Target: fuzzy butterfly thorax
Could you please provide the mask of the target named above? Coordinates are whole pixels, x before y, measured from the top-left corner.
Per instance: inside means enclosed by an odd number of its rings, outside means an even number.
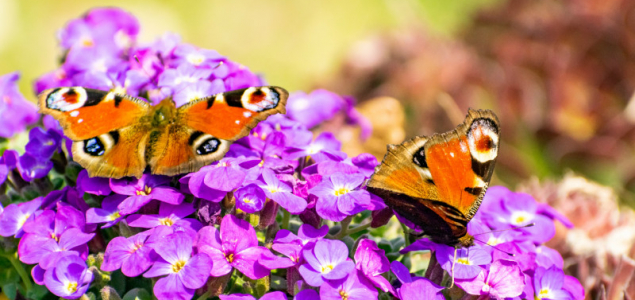
[[[41,112],[52,116],[60,122],[66,136],[72,140],[73,159],[86,169],[90,176],[117,178],[128,176],[140,177],[148,167],[152,174],[174,175],[196,171],[202,167],[222,158],[234,141],[247,135],[252,128],[271,114],[284,113],[289,92],[279,87],[253,87],[232,91],[194,100],[178,108],[171,99],[165,99],[154,106],[143,100],[110,92],[74,87],[64,87],[44,91],[39,97],[39,107]]]
[[[496,159],[498,155],[500,131],[498,119],[494,113],[488,110],[470,110],[464,122],[451,131],[429,137],[421,136],[415,137],[399,145],[390,145],[381,165],[377,167],[368,184],[368,190],[384,199],[385,203],[397,213],[416,225],[434,242],[454,246],[470,247],[474,242],[474,238],[467,233],[467,225],[479,208],[492,176]]]

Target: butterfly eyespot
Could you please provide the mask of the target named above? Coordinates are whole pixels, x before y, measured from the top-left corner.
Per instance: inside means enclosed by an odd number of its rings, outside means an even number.
[[[428,168],[428,167],[425,156],[425,150],[422,146],[415,154],[413,157],[413,162],[417,165],[423,168]]]
[[[498,144],[498,127],[494,124],[492,120],[480,118],[473,121],[468,134],[469,147],[473,158],[482,163],[492,160],[496,157]]]
[[[99,138],[95,137],[87,140],[84,143],[84,152],[92,156],[101,156],[105,153],[105,149],[104,145]]]
[[[217,138],[209,138],[202,142],[196,149],[197,154],[200,155],[205,155],[213,153],[217,151],[218,150],[221,143]]]

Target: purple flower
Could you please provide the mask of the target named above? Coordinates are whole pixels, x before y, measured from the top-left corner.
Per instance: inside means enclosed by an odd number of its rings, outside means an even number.
[[[152,248],[148,246],[149,237],[152,231],[148,230],[127,238],[121,236],[113,238],[108,245],[104,254],[104,260],[101,266],[102,270],[111,272],[121,268],[122,273],[129,277],[135,277],[143,273],[153,264],[156,259],[156,255]]]
[[[567,291],[563,289],[565,278],[564,272],[560,269],[554,266],[553,266],[548,269],[538,267],[535,271],[533,279],[535,299],[570,299],[571,295]]]
[[[27,152],[36,157],[43,159],[50,159],[56,150],[60,149],[62,138],[55,130],[49,129],[48,131],[44,131],[41,127],[33,127],[29,133],[29,142],[26,144],[25,149]]]
[[[444,300],[445,298],[441,292],[443,288],[433,283],[426,278],[418,277],[412,277],[408,269],[399,261],[393,261],[391,264],[391,269],[396,277],[401,283],[401,287],[397,291],[397,296],[402,300],[431,299]]]
[[[87,171],[83,168],[78,175],[77,180],[77,186],[80,191],[85,192],[96,195],[109,195],[112,191],[110,187],[110,182],[108,178],[98,177],[89,177]]]
[[[258,240],[254,228],[246,221],[239,219],[232,215],[226,215],[221,222],[220,232],[215,227],[209,226],[203,227],[199,232],[197,245],[199,252],[208,254],[214,263],[214,267],[211,271],[211,276],[218,277],[228,274],[234,268],[238,269],[243,274],[252,279],[256,279],[261,278],[269,274],[269,270],[257,262],[265,252],[270,252],[267,248],[258,246]]]
[[[70,228],[77,228],[81,230],[85,229],[85,223],[84,214],[71,206],[60,206],[57,213],[49,209],[44,210],[35,217],[33,221],[25,223],[23,227],[25,234],[21,239],[18,246],[18,253],[24,262],[33,264],[38,263],[41,258],[39,254],[32,257],[36,260],[31,261],[25,260],[29,253],[29,249],[39,249],[42,245],[51,240],[58,241],[63,233]]]
[[[249,184],[249,185],[242,187],[238,189],[234,192],[234,196],[236,200],[236,208],[247,213],[254,213],[259,211],[263,208],[266,198],[266,194],[261,188],[254,184]]]
[[[49,171],[53,168],[53,163],[47,158],[43,158],[35,156],[27,152],[20,156],[17,166],[19,172],[23,179],[27,181],[31,181],[34,179],[42,178],[48,175]]]
[[[201,223],[198,220],[186,217],[194,213],[195,211],[192,203],[183,203],[179,205],[172,205],[165,203],[161,203],[158,215],[151,215],[137,214],[129,216],[127,219],[128,224],[132,227],[151,228],[162,225],[169,226],[173,226],[176,228],[182,228],[191,230],[196,232],[203,227]]]
[[[492,255],[487,251],[476,245],[469,248],[464,248],[458,249],[445,245],[433,243],[427,238],[422,238],[401,250],[400,253],[404,254],[411,251],[424,250],[433,250],[438,261],[441,267],[457,279],[470,279],[476,277],[482,269],[480,266],[490,264],[492,260]]]
[[[514,193],[503,187],[490,187],[484,198],[483,203],[487,203],[484,208],[479,211],[482,214],[481,219],[485,221],[490,227],[497,229],[503,229],[524,226],[533,222],[534,226],[515,229],[523,234],[526,238],[537,243],[542,243],[551,239],[555,233],[555,226],[552,219],[548,216],[539,213],[537,203],[530,195],[522,193]]]
[[[338,280],[327,280],[326,283],[321,285],[320,290],[320,299],[325,300],[339,300],[343,299],[352,300],[362,300],[377,299],[378,294],[376,288],[363,276],[361,276],[357,270],[352,270],[345,278]]]
[[[220,60],[225,58],[213,50],[203,49],[198,49],[192,45],[186,44],[182,44],[177,46],[174,50],[174,54],[175,58],[171,62],[171,64],[176,65],[189,64],[195,67],[208,68],[213,68],[217,66]]]
[[[173,98],[175,102],[177,107],[181,106],[190,102],[196,99],[204,98],[213,95],[224,92],[225,88],[223,81],[219,79],[212,81],[200,81],[192,83],[183,84],[180,88],[177,88],[174,94]]]
[[[370,194],[365,190],[358,189],[366,178],[360,174],[350,174],[346,175],[342,173],[336,173],[324,179],[321,183],[309,190],[310,193],[318,197],[316,208],[319,215],[326,219],[334,221],[341,221],[347,216],[356,214],[364,210],[366,206],[370,203]]]
[[[220,299],[223,300],[256,300],[256,298],[250,295],[246,294],[234,294],[230,295],[219,295]],[[260,300],[287,300],[285,293],[278,291],[274,291],[276,292],[272,292],[264,294],[263,296],[258,299]]]
[[[390,270],[390,263],[387,258],[384,250],[380,249],[374,241],[368,239],[364,239],[359,242],[354,258],[356,263],[356,267],[371,283],[385,292],[395,293],[392,287],[386,278],[384,278],[381,274]]]
[[[206,282],[212,268],[212,260],[204,253],[199,253],[192,256],[192,251],[193,241],[185,232],[177,232],[168,236],[162,241],[158,242],[154,249],[160,258],[143,276],[148,278],[166,275],[168,276],[159,279],[154,286],[154,295],[159,299],[191,299],[194,294],[195,290],[203,286]]]
[[[519,296],[523,292],[525,284],[524,280],[524,276],[519,266],[516,262],[504,260],[499,260],[491,263],[489,270],[484,270],[480,272],[476,278],[470,280],[460,279],[456,279],[455,283],[469,294],[489,296],[498,299],[511,298]]]
[[[113,194],[103,199],[101,208],[91,208],[87,210],[86,215],[86,222],[91,224],[102,223],[106,223],[101,228],[107,228],[112,226],[118,223],[124,217],[119,210],[118,205],[122,203],[127,197],[126,195]]]
[[[313,141],[301,146],[290,147],[287,151],[289,154],[289,159],[293,159],[303,157],[311,157],[314,161],[319,162],[326,160],[342,160],[346,158],[346,154],[340,151],[341,146],[341,142],[337,140],[333,134],[329,132],[323,132]],[[312,133],[307,132],[307,136]]]
[[[303,124],[308,128],[314,127],[320,123],[333,117],[335,114],[343,109],[346,103],[342,97],[332,92],[321,89],[312,92],[308,95],[302,92],[296,92],[291,94],[288,100],[287,107],[287,116],[292,119]]]
[[[118,207],[120,209],[120,213],[125,215],[133,213],[149,202],[154,199],[170,204],[177,205],[182,203],[185,197],[177,189],[167,186],[163,186],[170,182],[170,177],[145,174],[139,179],[135,178],[110,179],[110,188],[116,193],[130,196],[123,201]]]
[[[240,161],[235,158],[229,158],[225,157],[213,165],[203,167],[198,171],[190,175],[189,178],[184,177],[181,181],[183,184],[187,179],[187,184],[190,191],[194,196],[215,202],[220,202],[227,193],[241,186],[245,180],[246,174],[239,165]]]
[[[260,180],[256,181],[256,184],[262,188],[266,192],[267,197],[279,204],[288,211],[293,214],[298,214],[304,211],[307,206],[306,200],[293,194],[291,187],[277,178],[273,171],[266,169],[264,169]]]
[[[293,300],[321,300],[319,295],[318,292],[312,289],[305,289],[296,294]]]
[[[48,269],[44,275],[44,283],[49,290],[57,296],[69,299],[75,299],[81,297],[88,289],[93,279],[93,273],[89,271],[85,261],[76,255],[68,255],[59,259],[57,262],[52,268]]]
[[[43,243],[26,243],[20,247],[20,260],[26,263],[38,263],[44,269],[48,269],[56,264],[60,257],[70,253],[83,258],[87,258],[88,250],[87,242],[91,240],[96,235],[93,233],[89,234],[83,233],[79,228],[70,228],[64,231],[58,239],[51,239]]]
[[[18,72],[15,72],[0,76],[0,137],[10,138],[16,133],[24,131],[27,125],[34,123],[39,119],[39,115],[37,112],[37,108],[31,102],[27,101],[19,90],[17,83],[20,76]]]
[[[348,275],[355,267],[354,263],[348,259],[348,249],[342,241],[321,239],[315,242],[314,247],[305,247],[301,254],[307,263],[300,265],[299,270],[306,283],[312,286],[321,286],[327,280],[335,280],[342,279]]]
[[[19,239],[25,232],[21,229],[27,221],[35,218],[34,213],[40,208],[43,198],[39,197],[27,202],[19,203],[15,203],[8,205],[0,216],[0,235],[5,237],[14,236]]]

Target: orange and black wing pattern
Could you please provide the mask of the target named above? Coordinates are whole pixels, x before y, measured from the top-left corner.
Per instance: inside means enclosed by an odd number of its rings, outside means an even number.
[[[427,137],[416,137],[400,145],[390,146],[382,164],[378,167],[368,183],[368,190],[383,198],[392,209],[418,226],[436,242],[452,245],[462,242],[467,234],[467,225],[478,209],[490,181],[498,152],[500,131],[498,119],[490,110],[470,110],[464,122],[452,131]]]

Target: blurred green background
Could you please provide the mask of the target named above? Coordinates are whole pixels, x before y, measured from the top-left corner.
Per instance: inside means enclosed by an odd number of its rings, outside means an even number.
[[[345,54],[353,43],[371,34],[416,24],[423,24],[436,33],[446,35],[454,33],[468,21],[470,14],[480,7],[491,3],[495,0],[475,0],[471,1],[455,0],[438,1],[432,0],[361,0],[339,1],[281,0],[269,1],[247,0],[222,1],[218,0],[200,1],[189,0],[173,1],[137,0],[107,1],[58,0],[54,1],[28,0],[0,0],[0,75],[19,70],[22,74],[21,89],[29,99],[34,99],[31,90],[31,84],[36,77],[55,68],[60,54],[55,34],[66,22],[81,15],[91,8],[99,6],[118,6],[130,11],[140,20],[141,28],[139,39],[141,43],[151,41],[166,31],[179,33],[185,41],[203,48],[214,49],[257,72],[265,74],[270,83],[283,86],[291,90],[310,89],[315,81],[322,81],[337,70]]]

